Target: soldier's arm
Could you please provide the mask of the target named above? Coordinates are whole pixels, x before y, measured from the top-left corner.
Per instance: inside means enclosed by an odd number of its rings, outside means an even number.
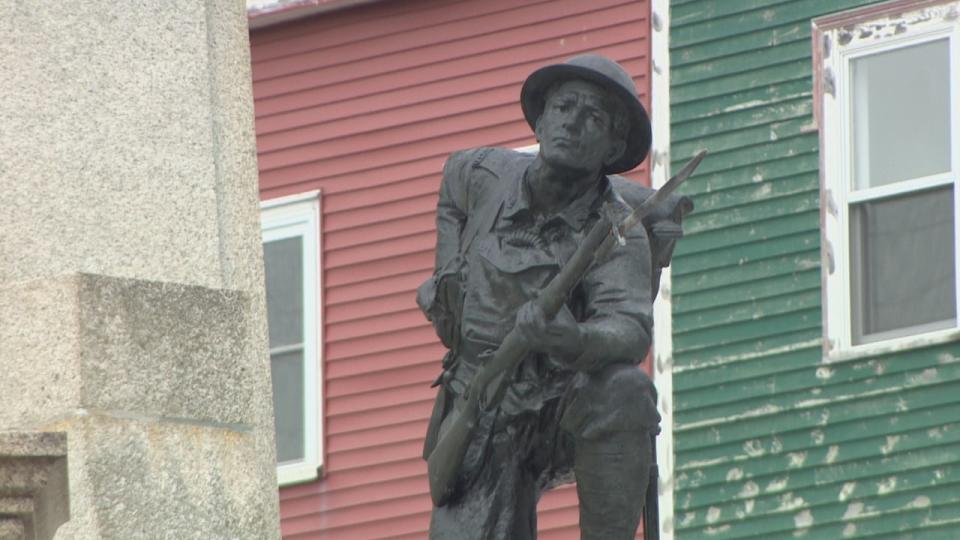
[[[552,320],[548,320],[536,302],[530,301],[519,309],[516,319],[516,328],[532,350],[548,353],[567,360],[577,369],[590,372],[601,369],[609,363],[637,363],[644,358],[649,347],[652,328],[651,255],[645,227],[637,226],[626,237],[626,245],[617,247],[602,261],[589,270],[581,282],[585,305],[583,321],[577,322],[565,307]]]
[[[645,357],[651,343],[652,327],[652,303],[651,278],[652,266],[649,240],[644,226],[637,226],[627,233],[625,245],[615,247],[606,259],[589,271],[582,282],[586,303],[585,315],[579,325],[584,350],[575,363],[576,368],[586,371],[594,371],[614,362],[638,363]]]

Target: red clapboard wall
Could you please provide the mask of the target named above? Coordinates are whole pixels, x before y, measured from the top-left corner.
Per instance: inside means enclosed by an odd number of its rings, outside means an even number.
[[[322,189],[322,252],[324,399],[324,476],[317,482],[280,489],[282,531],[285,539],[426,539],[430,504],[421,447],[434,394],[428,384],[436,377],[444,350],[414,303],[414,288],[432,272],[435,206],[442,165],[450,151],[477,146],[521,147],[535,143],[517,102],[523,78],[536,68],[584,52],[600,52],[620,62],[633,74],[645,104],[649,106],[649,2],[632,0],[384,0],[251,31],[251,37],[261,194],[264,199]],[[546,494],[539,506],[540,539],[579,539],[575,491],[569,487]],[[648,184],[646,165],[630,175]]]

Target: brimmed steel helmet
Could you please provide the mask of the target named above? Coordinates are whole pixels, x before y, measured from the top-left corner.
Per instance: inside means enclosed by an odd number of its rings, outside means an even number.
[[[626,135],[626,148],[622,157],[604,170],[604,174],[615,174],[633,169],[645,159],[649,151],[652,137],[650,120],[637,95],[636,88],[630,75],[617,63],[605,57],[592,54],[584,54],[572,58],[562,64],[548,65],[533,72],[524,82],[521,92],[521,105],[526,120],[533,130],[545,107],[546,91],[555,83],[577,79],[589,81],[606,89],[612,97],[619,99],[627,112],[629,128]]]

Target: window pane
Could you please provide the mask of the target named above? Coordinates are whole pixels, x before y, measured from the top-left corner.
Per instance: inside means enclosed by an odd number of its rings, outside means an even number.
[[[863,189],[950,171],[950,124],[950,81],[949,40],[943,39],[858,58],[852,61],[853,85],[853,136],[855,189]]]
[[[279,463],[304,459],[304,395],[303,350],[272,355],[271,368],[276,436],[277,459]]]
[[[300,344],[303,340],[303,294],[302,237],[294,237],[264,243],[264,250],[269,336],[270,348]]]
[[[851,271],[853,334],[854,344],[952,325],[956,317],[955,307],[953,186],[890,199],[857,204],[851,207]],[[894,333],[871,337],[869,335],[900,330]],[[944,323],[921,328],[917,326]]]

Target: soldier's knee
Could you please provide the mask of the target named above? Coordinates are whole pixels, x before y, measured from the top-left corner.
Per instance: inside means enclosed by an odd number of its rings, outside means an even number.
[[[633,431],[638,429],[659,431],[660,416],[657,410],[657,391],[650,377],[639,367],[629,364],[618,363],[609,365],[598,373],[596,379],[592,382],[597,386],[596,393],[604,397],[607,401],[609,407],[615,407],[621,410],[621,421],[617,423],[626,430]]]
[[[619,432],[636,432],[656,433],[659,429],[660,416],[656,409],[656,390],[650,378],[636,366],[628,364],[612,364],[600,370],[588,375],[585,382],[577,388],[575,398],[570,405],[564,419],[564,426],[578,438],[594,440],[611,436]]]
[[[634,365],[622,363],[615,363],[607,366],[594,375],[594,383],[621,402],[632,402],[640,400],[648,400],[655,405],[657,398],[657,391],[652,381],[645,371]]]

